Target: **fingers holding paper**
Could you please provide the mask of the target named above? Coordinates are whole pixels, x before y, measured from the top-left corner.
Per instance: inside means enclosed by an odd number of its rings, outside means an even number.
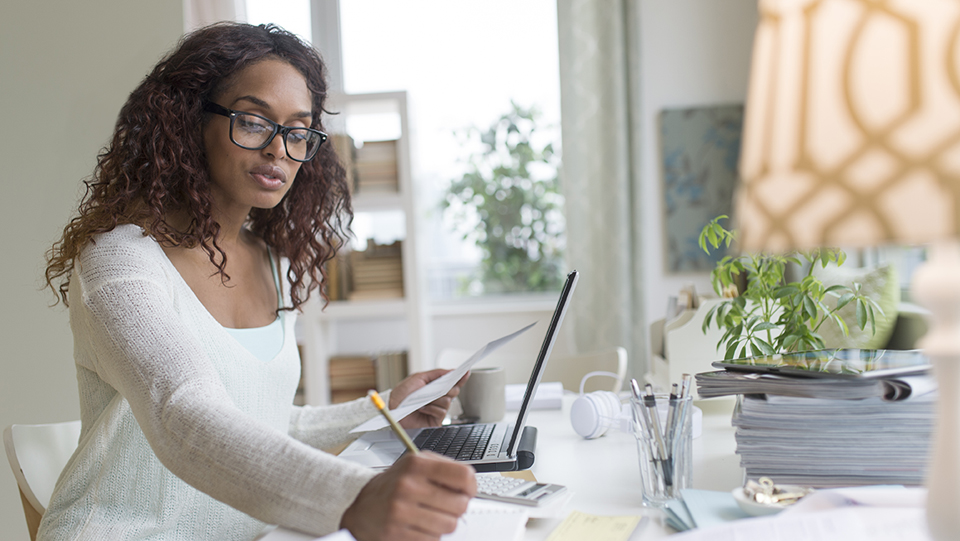
[[[436,426],[440,426],[454,398],[458,396],[463,385],[469,376],[469,371],[455,383],[444,395],[421,407],[398,422],[405,428],[418,428]],[[409,394],[452,371],[443,369],[436,369],[413,374],[402,381],[391,391],[389,409],[394,410]]]
[[[341,519],[341,527],[347,528],[358,541],[439,539],[441,535],[453,532],[456,528],[459,517],[466,511],[469,501],[476,493],[475,472],[471,467],[425,451],[417,455],[406,454],[386,471],[373,478],[363,489]]]

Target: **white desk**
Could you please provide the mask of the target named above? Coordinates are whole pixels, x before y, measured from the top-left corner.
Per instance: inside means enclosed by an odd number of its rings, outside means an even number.
[[[531,411],[527,425],[538,427],[538,438],[535,464],[531,469],[538,480],[566,485],[574,494],[566,507],[567,511],[577,510],[598,515],[645,515],[651,518],[634,533],[633,540],[653,540],[665,537],[674,531],[663,524],[662,513],[642,506],[637,450],[634,437],[613,428],[599,439],[585,440],[574,432],[569,421],[569,409],[576,396],[564,395],[563,410]],[[730,424],[733,401],[725,398],[694,402],[704,411],[702,436],[693,440],[693,488],[728,491],[743,484],[743,474],[735,448],[734,431]],[[562,522],[562,518],[550,519],[531,519],[527,526],[526,540],[543,540]]]
[[[634,436],[613,429],[595,440],[585,440],[574,432],[569,421],[569,409],[577,396],[565,393],[562,410],[530,411],[527,424],[538,428],[538,438],[535,463],[531,469],[538,480],[565,485],[574,493],[563,512],[576,510],[597,515],[643,515],[651,517],[634,532],[631,541],[650,541],[666,537],[674,531],[663,524],[662,512],[642,506],[637,450]],[[743,476],[735,450],[734,431],[730,424],[733,401],[726,399],[712,399],[693,403],[704,411],[702,436],[693,440],[693,488],[728,491],[741,485]],[[530,541],[545,539],[564,520],[563,516],[556,518],[529,519],[524,539]],[[508,412],[508,417],[516,417],[516,412]]]

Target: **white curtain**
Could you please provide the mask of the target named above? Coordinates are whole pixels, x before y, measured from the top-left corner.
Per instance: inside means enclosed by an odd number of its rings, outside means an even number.
[[[184,32],[188,32],[219,21],[246,21],[246,5],[245,0],[183,0]]]
[[[576,349],[581,353],[622,346],[628,350],[631,376],[640,378],[646,365],[646,331],[643,312],[639,185],[638,180],[640,148],[638,72],[638,0],[558,0],[563,160],[560,183],[566,199],[568,266],[581,272],[580,282],[568,315],[571,320]]]

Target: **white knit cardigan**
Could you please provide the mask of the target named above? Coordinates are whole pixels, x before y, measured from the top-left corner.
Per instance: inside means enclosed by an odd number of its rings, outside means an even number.
[[[207,312],[158,245],[137,226],[126,225],[98,236],[78,257],[70,286],[70,321],[73,332],[82,424],[79,446],[60,477],[40,527],[39,540],[246,540],[254,538],[268,522],[320,535],[336,531],[343,513],[374,472],[317,450],[345,442],[349,429],[377,413],[366,400],[319,408],[291,406],[300,372],[292,312],[284,314],[284,345],[276,358],[264,363],[244,348]]]

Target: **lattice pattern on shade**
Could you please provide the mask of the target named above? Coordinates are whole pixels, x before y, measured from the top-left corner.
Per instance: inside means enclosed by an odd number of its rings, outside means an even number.
[[[960,2],[952,0],[760,0],[761,19],[756,36],[740,166],[742,181],[736,200],[743,250],[784,250],[817,246],[865,246],[888,242],[917,243],[960,235]]]

